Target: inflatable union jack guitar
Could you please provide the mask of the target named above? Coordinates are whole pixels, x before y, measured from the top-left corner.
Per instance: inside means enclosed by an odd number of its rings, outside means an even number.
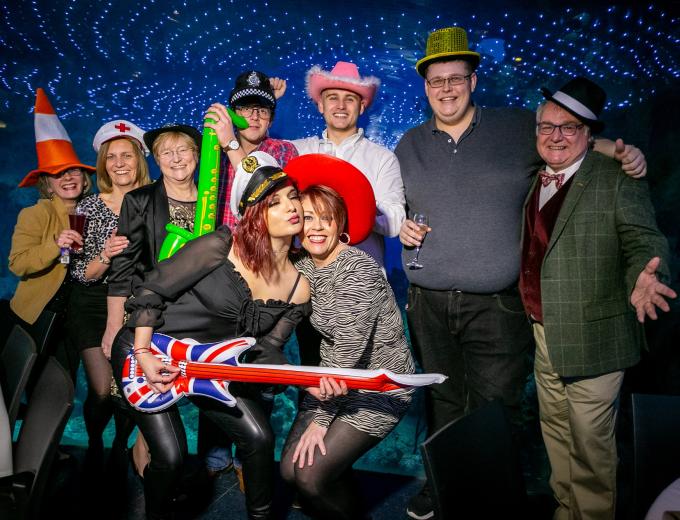
[[[395,374],[387,370],[370,370],[284,365],[267,365],[239,363],[238,356],[255,344],[255,339],[248,337],[233,339],[215,343],[200,344],[190,339],[179,340],[156,332],[152,338],[151,349],[153,354],[164,362],[178,367],[180,372],[173,382],[173,387],[165,393],[154,393],[148,383],[132,352],[127,357],[123,366],[122,383],[125,396],[131,405],[140,411],[155,412],[167,408],[186,395],[200,395],[215,399],[229,406],[235,406],[236,401],[227,389],[230,381],[304,386],[318,386],[320,378],[329,376],[345,382],[348,388],[387,392],[398,389],[444,382],[446,377],[440,374]]]

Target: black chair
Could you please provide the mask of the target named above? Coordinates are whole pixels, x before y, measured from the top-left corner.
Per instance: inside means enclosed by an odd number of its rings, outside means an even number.
[[[14,430],[14,425],[18,415],[22,397],[24,393],[37,357],[36,345],[32,337],[18,324],[13,327],[0,356],[0,380],[9,419],[10,431]]]
[[[40,518],[42,499],[59,443],[69,417],[74,397],[74,388],[69,375],[54,358],[50,357],[47,361],[28,403],[27,409],[14,450],[14,474],[0,479],[0,518],[7,519],[19,518],[23,519]]]
[[[494,401],[444,426],[425,441],[421,447],[426,473],[431,489],[436,518],[444,519],[455,518],[502,518],[521,517],[527,509],[527,498],[517,450],[513,442],[510,426],[504,408],[500,402]]]
[[[36,321],[31,326],[28,331],[33,338],[36,344],[38,353],[43,354],[48,351],[46,349],[52,339],[52,335],[58,323],[59,314],[53,311],[46,309],[44,309],[38,317]]]
[[[634,518],[643,518],[656,497],[672,482],[680,476],[680,396],[672,396],[632,394],[633,438],[633,504]]]

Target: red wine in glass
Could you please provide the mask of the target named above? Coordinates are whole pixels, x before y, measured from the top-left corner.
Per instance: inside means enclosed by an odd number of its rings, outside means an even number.
[[[84,232],[87,214],[71,213],[69,217],[70,228],[77,232],[84,237]],[[77,253],[81,253],[83,249],[81,245],[74,243],[71,248],[73,252]]]

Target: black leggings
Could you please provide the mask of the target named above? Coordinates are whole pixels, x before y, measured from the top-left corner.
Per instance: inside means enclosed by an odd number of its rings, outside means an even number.
[[[237,447],[239,457],[242,463],[247,511],[250,519],[257,520],[270,518],[273,489],[274,459],[274,436],[269,423],[269,415],[266,404],[261,401],[256,385],[250,385],[241,394],[249,394],[236,396],[237,406],[232,408],[208,398],[191,398],[193,402],[224,432],[233,440]],[[145,502],[147,518],[152,519],[169,517],[171,497],[180,477],[183,464],[187,454],[186,435],[177,406],[173,406],[161,412],[146,413],[131,409],[132,416],[149,445],[151,461],[144,473]],[[134,337],[132,331],[126,329],[117,337],[112,350],[112,363],[115,377],[119,387],[124,359],[131,348]]]
[[[297,416],[286,441],[281,457],[281,475],[288,484],[296,486],[302,496],[305,508],[315,517],[336,520],[356,520],[364,517],[365,513],[352,474],[352,466],[355,461],[377,444],[381,439],[361,431],[339,420],[332,422],[324,438],[326,456],[322,455],[317,446],[315,450],[313,465],[299,468],[298,463],[293,464],[292,458],[299,440],[313,419],[314,411],[302,411]]]

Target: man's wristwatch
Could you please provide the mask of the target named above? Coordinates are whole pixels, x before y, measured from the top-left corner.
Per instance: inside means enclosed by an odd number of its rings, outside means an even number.
[[[238,140],[234,139],[230,140],[225,148],[225,151],[232,151],[236,150],[240,148],[240,144]]]

